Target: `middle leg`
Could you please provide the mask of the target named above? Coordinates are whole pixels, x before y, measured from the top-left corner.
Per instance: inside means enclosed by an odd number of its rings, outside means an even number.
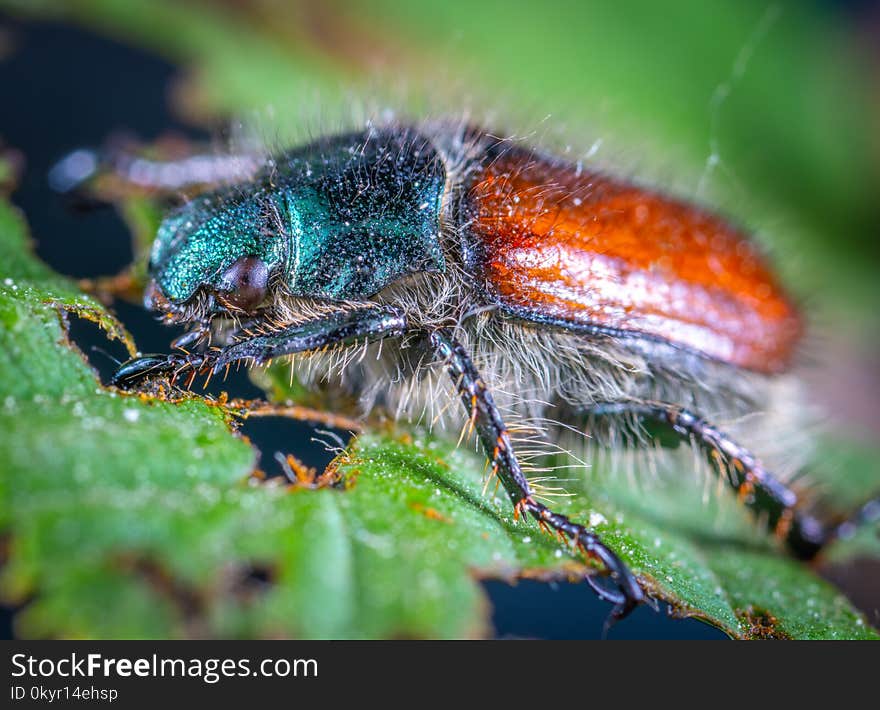
[[[495,473],[499,476],[518,514],[529,514],[544,528],[549,528],[569,538],[587,555],[601,562],[608,571],[617,588],[614,592],[600,588],[589,575],[587,580],[600,596],[615,604],[613,618],[622,618],[644,599],[644,594],[638,582],[625,563],[592,532],[585,527],[554,511],[536,500],[530,484],[522,470],[513,448],[508,430],[485,382],[480,376],[467,352],[448,330],[437,330],[430,333],[431,344],[436,354],[444,360],[464,405],[473,419],[478,436]]]

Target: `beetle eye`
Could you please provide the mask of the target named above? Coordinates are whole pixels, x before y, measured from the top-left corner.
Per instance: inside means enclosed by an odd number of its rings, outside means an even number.
[[[267,292],[269,271],[265,263],[257,257],[249,256],[239,258],[226,270],[221,279],[219,289],[223,301],[233,307],[248,311],[255,309],[265,299]]]

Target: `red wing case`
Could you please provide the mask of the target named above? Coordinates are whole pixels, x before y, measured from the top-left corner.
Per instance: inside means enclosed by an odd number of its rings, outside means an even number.
[[[596,328],[668,342],[730,364],[769,374],[787,369],[803,329],[799,313],[748,238],[720,218],[688,204],[597,173],[586,172],[573,165],[538,156],[521,149],[501,151],[477,175],[465,198],[472,264],[492,298],[507,309],[527,319]]]

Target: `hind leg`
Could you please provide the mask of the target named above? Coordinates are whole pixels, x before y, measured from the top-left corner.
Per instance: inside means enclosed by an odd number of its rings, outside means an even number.
[[[826,524],[803,510],[798,494],[784,484],[763,466],[759,459],[716,427],[690,411],[669,403],[629,401],[621,402],[599,403],[590,408],[588,414],[600,416],[632,415],[666,424],[683,440],[693,441],[704,451],[718,473],[724,476],[740,501],[758,517],[766,522],[767,528],[779,539],[785,542],[792,554],[801,559],[812,559],[830,541],[850,532],[854,526],[865,524],[880,519],[880,499],[869,501],[853,516],[833,525]]]

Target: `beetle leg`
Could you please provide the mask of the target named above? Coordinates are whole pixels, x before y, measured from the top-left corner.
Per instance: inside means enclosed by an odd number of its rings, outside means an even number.
[[[793,555],[804,560],[813,559],[824,546],[835,538],[851,534],[853,527],[880,519],[880,499],[868,502],[853,516],[837,524],[829,525],[801,509],[798,495],[767,470],[756,456],[738,444],[712,424],[685,409],[668,403],[631,401],[599,403],[589,409],[590,415],[633,415],[667,424],[682,439],[695,441],[706,454],[718,472],[725,477],[741,501],[751,510],[765,519],[767,527],[778,538],[784,541]]]
[[[53,166],[49,173],[49,185],[60,194],[76,196],[88,196],[102,200],[110,200],[131,192],[164,195],[173,195],[196,188],[203,190],[222,185],[227,185],[251,179],[258,170],[265,165],[264,159],[249,154],[194,154],[174,159],[165,160],[148,158],[131,149],[110,146],[104,149],[79,149],[70,153]]]
[[[148,378],[159,377],[174,379],[182,372],[189,371],[195,374],[204,364],[206,358],[205,354],[178,352],[174,352],[167,354],[147,354],[130,359],[119,366],[111,378],[110,384],[125,389],[129,389]]]
[[[523,472],[514,452],[508,430],[485,382],[480,376],[467,352],[448,330],[435,330],[430,333],[431,343],[436,354],[443,359],[467,411],[474,416],[476,431],[484,449],[514,505],[516,515],[529,513],[543,529],[549,528],[571,539],[586,555],[601,562],[607,570],[617,589],[609,590],[599,587],[590,575],[586,579],[601,597],[616,604],[611,616],[616,619],[622,618],[644,599],[644,594],[637,580],[622,560],[592,532],[562,515],[554,512],[536,500],[530,484]]]
[[[219,351],[212,365],[215,373],[236,361],[249,360],[256,364],[263,364],[275,358],[296,353],[316,350],[327,346],[344,345],[359,341],[373,341],[402,335],[406,329],[406,317],[400,310],[390,307],[369,306],[351,310],[347,310],[314,320],[292,326],[270,335],[257,335],[237,342]]]
[[[204,349],[206,343],[209,341],[211,333],[209,320],[197,323],[189,330],[172,341],[171,346],[174,349],[188,350],[191,348]]]
[[[111,381],[115,386],[132,387],[148,376],[176,376],[184,370],[207,370],[216,373],[236,361],[249,360],[256,364],[262,364],[281,356],[320,349],[327,346],[348,344],[360,340],[370,341],[402,335],[406,328],[406,317],[399,311],[389,307],[370,306],[345,311],[286,328],[270,335],[252,336],[221,349],[213,349],[191,354],[176,352],[165,355],[148,355],[132,359],[119,366]]]

